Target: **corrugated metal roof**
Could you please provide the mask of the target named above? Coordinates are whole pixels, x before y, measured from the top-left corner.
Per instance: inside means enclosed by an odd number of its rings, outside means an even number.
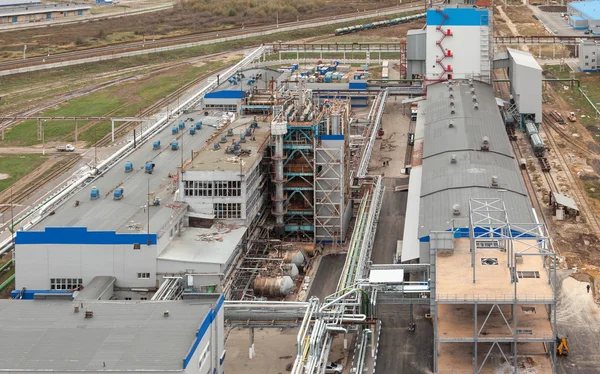
[[[83,302],[84,308],[78,313],[74,313],[73,303],[62,301],[28,301],[0,300],[0,368],[7,370],[95,371],[106,370],[183,370],[183,361],[196,338],[196,332],[208,313],[210,306],[206,303],[178,301],[166,302],[123,302],[119,301],[103,302]],[[86,309],[94,312],[93,318],[84,318]],[[168,319],[163,316],[164,310],[170,311]]]
[[[466,82],[456,82],[452,85],[453,89],[455,115],[450,114],[450,91],[447,84],[441,83],[428,86],[428,97],[425,110],[426,116],[421,197],[419,213],[419,237],[427,236],[432,231],[451,229],[453,227],[466,227],[468,223],[468,203],[470,198],[503,198],[510,222],[526,223],[534,222],[531,207],[517,161],[514,156],[498,109],[493,89],[490,85],[479,82],[473,82],[479,110],[475,110],[470,85]],[[481,151],[484,136],[488,137],[489,151]],[[461,215],[455,216],[452,209],[455,204],[459,205]],[[497,177],[498,186],[492,186],[492,176]],[[456,163],[451,163],[452,154],[456,156]],[[449,120],[453,120],[453,127],[449,127]]]

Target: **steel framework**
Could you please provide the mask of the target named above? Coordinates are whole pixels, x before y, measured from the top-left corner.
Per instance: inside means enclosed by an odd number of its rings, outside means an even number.
[[[438,370],[438,352],[440,343],[473,343],[473,373],[480,373],[487,361],[493,349],[497,347],[505,361],[511,365],[513,372],[517,374],[518,362],[518,343],[543,342],[550,347],[548,351],[553,367],[553,372],[556,372],[556,258],[546,226],[540,223],[510,223],[503,200],[496,198],[472,198],[469,202],[469,215],[468,238],[470,243],[471,265],[473,271],[472,282],[477,284],[475,255],[479,248],[485,247],[490,243],[502,253],[506,253],[506,261],[513,290],[511,295],[499,296],[495,294],[449,296],[436,294],[437,250],[434,245],[430,246],[431,270],[431,312],[434,319],[434,372]],[[550,297],[530,297],[526,295],[519,295],[518,289],[519,279],[518,265],[522,256],[540,256],[552,291]],[[438,332],[439,304],[452,304],[456,306],[447,312],[453,314],[452,310],[467,309],[471,304],[473,316],[473,336],[440,337]],[[523,317],[523,325],[519,326],[518,307],[537,304],[545,306],[552,334],[546,335],[527,336],[520,327],[527,326],[527,318]],[[494,328],[498,329],[498,321],[503,330],[492,335],[485,335],[484,331],[489,327],[491,318],[496,320]],[[478,357],[478,348],[481,343],[490,344],[481,363]],[[482,324],[478,320],[478,312],[487,312]],[[510,343],[507,351],[502,347]],[[450,234],[455,237],[456,231]]]

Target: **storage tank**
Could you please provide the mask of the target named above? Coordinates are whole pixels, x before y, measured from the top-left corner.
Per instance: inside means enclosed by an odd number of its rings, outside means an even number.
[[[260,277],[255,279],[253,288],[255,293],[259,295],[276,297],[281,296],[286,296],[293,290],[294,286],[294,282],[290,276],[282,276],[280,277]]]
[[[304,263],[304,256],[300,250],[291,250],[285,252],[283,258],[285,263],[292,263],[299,267],[303,265]]]
[[[283,274],[284,276],[288,276],[294,279],[298,276],[299,272],[298,267],[293,263],[289,263],[287,264],[283,264],[282,267]]]

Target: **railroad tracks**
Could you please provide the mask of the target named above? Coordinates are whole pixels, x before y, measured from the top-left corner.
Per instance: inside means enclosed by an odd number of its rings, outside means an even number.
[[[332,21],[332,16],[293,22],[282,23],[275,25],[258,26],[239,28],[233,28],[228,30],[210,31],[196,33],[187,35],[163,38],[151,41],[149,40],[130,43],[113,44],[108,46],[65,52],[47,56],[46,55],[27,58],[26,60],[13,60],[0,62],[0,70],[6,70],[44,64],[80,59],[105,55],[109,55],[161,47],[175,46],[175,45],[198,42],[257,33],[297,26],[310,25],[315,23]],[[382,16],[382,13],[396,12],[400,13],[417,7],[418,3],[408,3],[403,6],[397,6],[381,9],[377,9],[358,13],[361,18],[374,17]],[[344,22],[344,20],[351,21],[357,17],[357,13],[350,13],[334,17],[333,22],[338,23]]]
[[[75,155],[61,156],[61,160],[57,161],[57,166],[50,169],[48,173],[41,174],[37,179],[23,188],[18,190],[11,194],[5,192],[4,196],[0,199],[0,213],[2,213],[10,210],[12,205],[17,205],[29,198],[42,187],[42,186],[60,176],[66,172],[79,162],[81,156],[77,154],[73,154]]]
[[[566,155],[563,147],[559,146],[553,136],[552,132],[556,133],[563,140],[582,152],[587,155],[592,155],[591,152],[567,137],[564,133],[557,128],[549,114],[543,113],[543,123],[546,127],[547,135],[547,139],[553,149],[555,149],[558,162],[563,170],[568,182],[571,187],[569,192],[571,192],[578,205],[580,212],[584,213],[587,222],[594,233],[600,233],[600,224],[592,209],[588,203],[570,167],[567,158],[571,155]]]

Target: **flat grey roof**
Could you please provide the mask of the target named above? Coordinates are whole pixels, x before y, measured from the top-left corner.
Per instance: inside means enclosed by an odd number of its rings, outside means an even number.
[[[193,171],[240,171],[239,158],[233,154],[226,154],[226,148],[231,145],[232,141],[239,141],[241,133],[245,133],[246,129],[254,120],[255,116],[242,116],[223,128],[218,130],[214,137],[201,149],[197,157],[186,168],[186,170]],[[254,129],[254,134],[255,140],[251,140],[251,136],[246,136],[246,143],[239,144],[243,150],[250,150],[250,155],[242,157],[242,167],[246,172],[252,169],[253,165],[257,162],[268,144],[270,133],[270,123],[257,120],[259,127]],[[220,143],[222,135],[227,134],[227,129],[233,129],[234,135],[227,138],[227,143]],[[219,143],[219,149],[214,149],[214,143]]]
[[[517,161],[513,154],[497,104],[492,86],[477,81],[473,84],[479,109],[475,110],[469,82],[455,82],[452,87],[454,96],[455,114],[450,113],[450,92],[447,83],[439,83],[428,86],[428,97],[426,105],[426,119],[424,140],[423,169],[419,218],[419,237],[427,236],[432,231],[441,231],[468,225],[468,204],[470,198],[503,198],[506,207],[509,221],[515,223],[535,223],[532,209]],[[489,138],[489,151],[480,151],[484,136]],[[453,215],[453,204],[459,204],[460,216]],[[492,175],[497,178],[498,186],[491,186]],[[456,163],[451,163],[451,155],[455,155]],[[454,127],[449,127],[452,120]]]
[[[209,229],[188,227],[182,232],[181,236],[174,237],[172,241],[163,251],[158,257],[158,260],[175,261],[193,263],[207,263],[223,265],[227,263],[244,234],[248,230],[245,226],[233,227],[227,224],[220,227],[213,226]]]
[[[562,205],[575,210],[579,210],[575,201],[571,198],[565,195],[556,192],[552,192],[553,195],[556,201],[559,205]]]
[[[161,201],[161,205],[157,207],[150,207],[150,231],[156,234],[175,213],[187,208],[187,204],[177,202],[170,184],[169,174],[177,174],[183,152],[184,159],[189,158],[190,151],[202,148],[215,131],[210,125],[204,126],[193,136],[189,134],[189,127],[197,121],[209,124],[216,121],[215,116],[206,117],[197,113],[187,113],[172,121],[173,125],[177,125],[179,121],[191,118],[195,120],[187,122],[183,137],[179,139],[180,150],[172,151],[169,145],[176,135],[171,135],[171,125],[142,145],[135,151],[114,166],[102,176],[78,192],[67,202],[57,209],[55,214],[46,218],[34,226],[30,231],[42,231],[47,227],[86,227],[90,230],[108,230],[120,232],[134,232],[143,233],[147,232],[148,212],[143,208],[147,204],[148,182],[150,180],[150,192],[154,192]],[[112,192],[121,182],[124,189],[124,197],[120,200],[113,200]],[[144,173],[144,167],[147,160],[156,163],[153,174]],[[90,191],[94,185],[100,190],[100,199],[90,200]],[[135,169],[127,174],[124,170],[126,161],[131,161]],[[153,141],[161,141],[161,148],[153,151]],[[81,201],[78,207],[73,206],[75,199]]]
[[[96,276],[87,284],[83,290],[78,292],[74,299],[79,301],[80,300],[97,300],[104,294],[109,290],[111,290],[111,296],[112,294],[112,290],[117,277],[109,276]]]
[[[54,12],[61,12],[83,10],[87,10],[91,9],[91,6],[83,4],[67,3],[62,3],[60,4],[42,4],[44,5],[35,4],[11,7],[4,7],[0,8],[0,17],[6,17],[22,15],[43,13]]]
[[[80,304],[67,301],[28,301],[0,300],[0,371],[28,370],[33,371],[72,371],[183,370],[183,361],[196,338],[196,333],[210,309],[210,303],[178,301],[157,302],[109,301],[83,302],[84,308],[78,313],[74,313],[74,305]],[[85,310],[93,311],[93,318],[84,318]],[[169,317],[162,316],[165,310],[169,310]]]

